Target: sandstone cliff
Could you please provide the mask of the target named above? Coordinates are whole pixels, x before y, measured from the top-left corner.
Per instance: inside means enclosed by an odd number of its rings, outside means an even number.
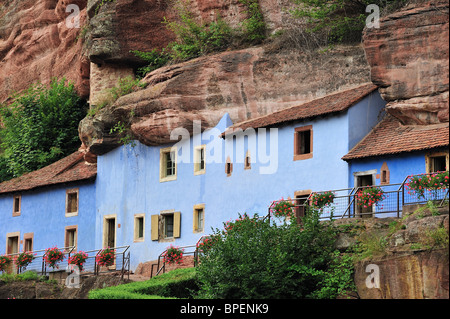
[[[380,27],[365,30],[363,43],[338,47],[325,53],[285,49],[274,50],[270,42],[256,47],[244,48],[206,56],[187,62],[162,68],[151,73],[143,80],[148,86],[144,89],[120,98],[114,105],[99,112],[93,117],[87,117],[80,125],[80,138],[86,148],[99,155],[117,145],[118,138],[109,134],[110,129],[119,121],[129,123],[132,134],[147,145],[167,143],[170,130],[178,126],[192,127],[192,119],[201,119],[204,128],[214,125],[225,112],[229,112],[234,122],[262,115],[371,80],[380,87],[381,94],[388,103],[387,110],[406,124],[430,124],[448,121],[449,52],[448,47],[448,0],[417,1],[401,11],[382,17]],[[85,0],[68,1],[64,0],[7,0],[0,7],[0,101],[4,101],[12,92],[23,90],[36,80],[47,84],[53,77],[65,77],[75,83],[79,93],[95,106],[101,93],[117,84],[117,79],[134,74],[132,70],[143,64],[130,50],[148,51],[165,47],[175,37],[161,22],[164,17],[175,19],[173,2],[158,0],[117,0],[113,1]],[[190,0],[190,9],[196,18],[209,23],[220,15],[231,26],[238,27],[246,16],[246,9],[241,0]],[[287,10],[292,4],[289,0],[259,0],[268,34],[293,27],[292,20]],[[68,4],[77,4],[80,10],[80,28],[67,28]]]
[[[371,66],[372,81],[380,87],[380,93],[388,103],[387,110],[405,124],[435,124],[449,121],[449,1],[435,0],[417,3],[401,11],[382,18],[380,22],[380,28],[366,29],[364,36],[364,45],[368,62]]]
[[[84,24],[86,20],[86,0],[33,0],[8,0],[0,2],[0,103],[7,99],[12,93],[26,89],[34,82],[50,83],[52,77],[65,78],[75,83],[79,94],[84,98],[89,98],[89,61],[83,54],[82,38],[79,37],[80,29],[67,27],[66,19],[69,15],[66,11],[66,7],[69,3],[78,5],[80,12],[80,25]]]

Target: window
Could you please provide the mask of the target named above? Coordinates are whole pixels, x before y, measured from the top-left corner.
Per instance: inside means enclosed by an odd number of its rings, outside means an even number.
[[[206,173],[205,172],[205,145],[203,145],[195,148],[194,153],[194,175],[198,175]]]
[[[250,170],[251,168],[251,162],[250,151],[247,151],[245,158],[244,165],[244,169],[246,170]]]
[[[447,171],[449,167],[449,153],[447,152],[434,152],[436,153],[431,153],[426,155],[426,169],[427,173],[429,173],[441,171]]]
[[[312,126],[299,127],[295,129],[294,142],[294,161],[312,158],[313,148],[313,135]]]
[[[73,216],[78,214],[78,199],[79,189],[71,189],[66,191],[66,216],[68,217]]]
[[[225,168],[225,173],[227,174],[227,178],[229,176],[231,176],[233,168],[233,164],[232,164],[229,156],[226,161]]]
[[[160,152],[160,182],[162,182],[176,180],[176,148],[174,148],[170,147],[170,148],[161,149]]]
[[[167,241],[171,241],[175,238],[179,238],[181,229],[181,213],[172,211],[164,211],[159,215],[151,215],[151,240]]]
[[[204,230],[205,207],[205,206],[206,205],[202,204],[200,205],[195,205],[194,207],[193,220],[193,231],[196,233],[203,232]]]
[[[20,232],[16,232],[12,233],[7,233],[7,243],[6,254],[14,254],[19,252],[19,244]]]
[[[136,216],[135,214],[134,225],[134,241],[136,242],[140,242],[144,241],[144,214],[137,214]]]
[[[65,229],[65,242],[64,240],[65,247],[75,247],[73,251],[76,251],[77,249],[77,226],[67,226]]]
[[[390,182],[390,172],[386,162],[383,162],[383,164],[380,171],[380,184],[382,185],[389,184]]]
[[[21,208],[21,195],[15,195],[13,198],[13,217],[16,216],[20,216]]]
[[[33,251],[33,237],[25,238],[25,236],[24,235],[23,244],[23,250],[26,251]]]

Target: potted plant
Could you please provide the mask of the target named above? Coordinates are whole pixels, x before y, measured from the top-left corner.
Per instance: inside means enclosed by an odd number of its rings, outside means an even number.
[[[0,272],[5,271],[7,270],[9,266],[12,261],[12,259],[10,257],[2,255],[1,257],[0,255]]]
[[[175,247],[171,245],[171,246],[167,248],[166,252],[163,254],[164,262],[167,263],[171,264],[175,263],[180,264],[183,257],[184,249],[181,249],[177,247]]]
[[[109,247],[102,250],[97,254],[96,259],[96,263],[100,266],[104,266],[108,267],[113,265],[115,260],[115,250],[114,250]]]
[[[63,252],[56,247],[54,247],[47,249],[46,252],[45,251],[43,258],[46,264],[50,267],[54,269],[60,267],[56,264],[58,263],[64,259],[64,255]]]
[[[312,194],[311,199],[312,206],[313,206],[320,209],[321,208],[331,205],[333,202],[336,194],[330,191],[325,191],[327,192],[314,193]]]
[[[283,198],[279,201],[273,202],[270,207],[269,210],[275,217],[291,217],[293,213],[293,208],[295,205],[289,200],[284,200]]]
[[[33,254],[30,252],[23,252],[21,253],[15,257],[14,262],[16,266],[17,269],[20,270],[27,267],[33,260],[35,258]]]
[[[88,257],[87,253],[86,253],[82,251],[78,251],[80,252],[73,254],[75,255],[70,256],[68,260],[68,264],[71,264],[76,265],[79,267],[80,271],[82,271],[84,267],[84,263],[85,263]]]
[[[425,193],[427,190],[431,192],[435,192],[441,189],[449,189],[449,172],[447,171],[445,172],[438,172],[431,174],[425,174],[419,175],[409,176],[406,183],[407,188],[409,189],[408,194],[416,194],[420,198],[425,198]]]
[[[378,187],[368,187],[361,190],[359,190],[356,196],[357,197],[356,199],[357,205],[365,208],[370,207],[374,205],[378,205],[378,203],[386,198],[386,197],[382,189]]]

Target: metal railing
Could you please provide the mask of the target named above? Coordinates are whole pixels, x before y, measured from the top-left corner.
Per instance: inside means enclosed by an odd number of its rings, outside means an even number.
[[[162,270],[164,274],[166,270],[166,265],[167,263],[164,257],[168,250],[169,249],[165,249],[158,257],[158,259],[156,264],[152,264],[150,278],[151,278],[160,274]],[[196,257],[197,259],[197,245],[188,245],[190,246],[175,247],[183,250],[183,256],[193,254],[194,256],[194,261]],[[157,270],[155,274],[156,275],[153,275],[155,265]],[[184,250],[189,249],[194,248],[196,248],[194,250],[190,251],[186,251]]]
[[[123,280],[125,273],[128,273],[128,279],[130,272],[130,255],[129,246],[121,246],[112,248],[110,249],[115,251],[115,261],[113,265],[109,267],[101,267],[97,264],[96,259],[99,254],[103,249],[84,251],[88,256],[83,266],[82,276],[90,274],[97,275],[108,272],[112,270],[120,271],[121,277]],[[16,267],[12,264],[9,271],[16,271],[18,274],[25,271],[32,271],[44,276],[52,272],[65,270],[69,258],[74,252],[75,246],[68,247],[60,248],[64,256],[63,261],[58,264],[58,268],[52,270],[47,268],[44,258],[47,249],[43,250],[27,251],[34,256],[33,260],[25,267]],[[22,253],[22,252],[12,254],[4,255],[14,260],[14,258]]]
[[[382,215],[392,217],[400,217],[404,206],[407,205],[421,204],[426,203],[431,200],[438,203],[438,206],[443,206],[444,202],[449,199],[449,190],[448,186],[444,186],[438,189],[427,190],[421,194],[413,191],[408,188],[408,183],[413,177],[422,176],[431,176],[437,173],[428,173],[430,174],[411,175],[405,178],[402,183],[379,185],[363,186],[346,189],[332,190],[327,192],[332,192],[334,195],[333,201],[328,205],[321,208],[321,219],[339,218],[370,217]],[[314,194],[318,194],[325,193],[325,191],[312,193],[306,198],[283,199],[272,202],[268,210],[268,213],[265,218],[270,220],[272,216],[271,207],[283,201],[289,201],[292,205],[293,211],[297,217],[301,217],[312,204]],[[365,207],[361,203],[358,197],[362,190],[377,187],[383,192],[383,199],[371,206]]]

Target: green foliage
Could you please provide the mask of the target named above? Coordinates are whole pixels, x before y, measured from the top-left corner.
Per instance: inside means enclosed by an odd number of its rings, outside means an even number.
[[[245,31],[244,34],[247,40],[251,42],[260,42],[266,38],[266,23],[265,25],[263,14],[262,14],[258,0],[238,0],[247,7],[247,11],[248,18],[242,22]]]
[[[259,5],[258,0],[239,0],[247,7],[247,11],[248,18],[242,22],[242,30],[237,30],[230,27],[220,16],[214,21],[208,24],[202,23],[197,21],[189,9],[190,4],[190,0],[178,0],[175,5],[177,12],[179,18],[175,21],[170,21],[165,18],[163,22],[169,30],[175,34],[177,40],[168,44],[169,45],[161,50],[155,49],[149,52],[130,51],[147,63],[147,65],[138,69],[137,74],[140,77],[169,63],[176,63],[189,60],[213,52],[219,52],[224,50],[232,45],[233,39],[241,37],[246,42],[253,44],[265,39],[266,27]]]
[[[192,268],[188,268],[186,269],[177,269],[165,274],[160,275],[147,281],[137,282],[101,289],[93,290],[89,292],[89,299],[165,299],[190,298],[192,291],[197,289],[196,276],[196,271]]]
[[[85,114],[85,106],[78,96],[72,83],[66,83],[65,79],[60,81],[53,79],[48,88],[41,84],[33,85],[22,94],[13,96],[13,104],[1,106],[0,114],[4,127],[0,132],[1,146],[3,151],[0,170],[4,175],[0,175],[0,180],[5,180],[11,177],[16,177],[28,172],[36,170],[52,163],[74,152],[79,146],[78,125]]]
[[[215,229],[214,236],[221,238],[200,257],[200,263],[197,270],[200,287],[199,298],[236,298],[240,299],[269,298],[334,298],[352,287],[353,272],[352,257],[349,255],[342,257],[334,247],[336,230],[331,222],[319,222],[319,212],[311,209],[300,223],[292,222],[279,225],[260,219],[257,215],[251,218],[245,214],[235,221],[226,223],[224,229]]]
[[[370,4],[374,4],[379,6],[380,10],[389,10],[389,8],[397,8],[407,1],[405,0],[293,0],[299,7],[292,10],[293,15],[298,18],[305,19],[309,26],[307,32],[314,33],[319,33],[324,31],[327,35],[329,43],[336,43],[358,41],[361,39],[361,32],[364,28],[367,15],[365,9]]]
[[[96,106],[92,108],[88,111],[88,116],[94,116],[99,110],[111,105],[120,97],[131,93],[141,88],[145,88],[146,84],[140,82],[140,79],[135,79],[131,76],[127,76],[119,79],[116,86],[106,90],[105,94],[102,97]]]

